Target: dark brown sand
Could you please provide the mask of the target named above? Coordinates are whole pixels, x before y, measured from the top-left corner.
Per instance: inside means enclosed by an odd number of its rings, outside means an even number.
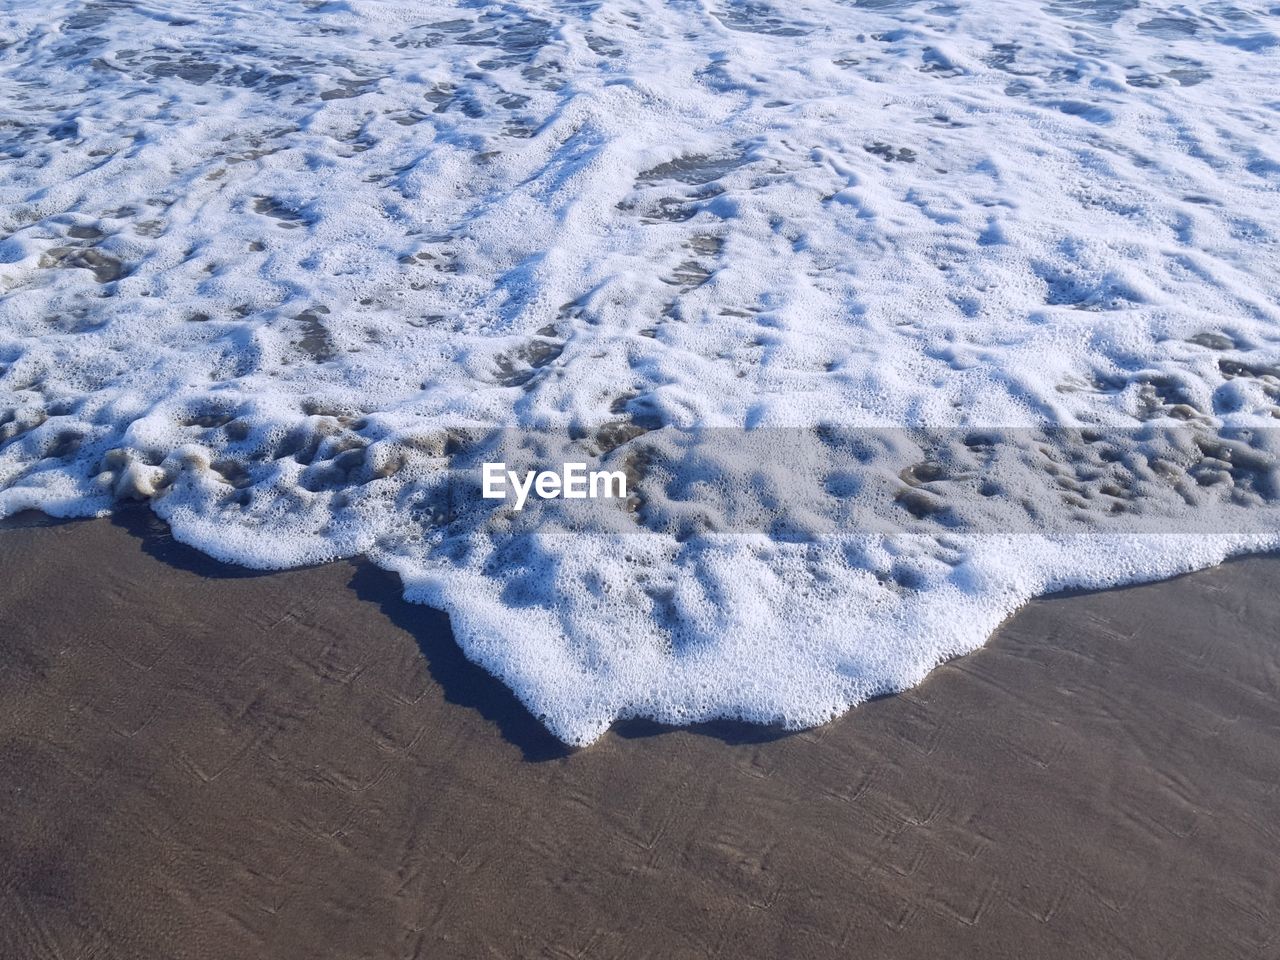
[[[0,957],[145,958],[762,957],[1256,958],[1280,956],[1280,559],[1251,559],[1160,585],[1032,603],[979,652],[938,670],[920,689],[866,705],[825,728],[789,737],[731,725],[673,732],[633,723],[572,756],[557,748],[498,684],[460,658],[443,615],[401,602],[393,577],[355,563],[263,576],[208,563],[136,514],[126,519],[0,529]]]

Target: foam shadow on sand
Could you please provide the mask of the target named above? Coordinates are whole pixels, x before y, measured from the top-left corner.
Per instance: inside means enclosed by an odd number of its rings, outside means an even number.
[[[456,643],[446,613],[404,600],[399,578],[362,558],[339,561],[351,567],[350,588],[360,601],[376,606],[391,623],[414,638],[429,673],[449,703],[474,711],[490,724],[531,763],[565,758],[576,751],[553,736],[528,710],[506,685],[466,658]],[[136,539],[143,552],[169,566],[204,577],[220,579],[251,579],[278,575],[278,571],[260,571],[222,563],[175,539],[165,523],[142,505],[126,506],[110,517],[110,522]],[[765,743],[794,735],[797,731],[730,720],[721,720],[677,728],[642,719],[620,720],[612,729],[617,736],[629,740],[667,734],[679,729],[734,745]],[[0,527],[45,527],[77,522],[31,513],[4,519]]]

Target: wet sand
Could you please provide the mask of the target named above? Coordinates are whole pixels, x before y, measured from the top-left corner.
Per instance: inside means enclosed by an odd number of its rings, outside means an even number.
[[[175,543],[142,512],[112,521],[13,524],[0,532],[0,957],[121,958],[820,957],[1203,958],[1280,956],[1274,909],[1280,892],[1280,558],[1254,558],[1158,585],[1033,602],[982,650],[937,670],[919,689],[865,705],[826,727],[794,736],[725,724],[678,732],[632,722],[572,755],[541,730],[503,687],[460,657],[442,614],[401,602],[395,578],[359,562],[262,576],[218,565]]]

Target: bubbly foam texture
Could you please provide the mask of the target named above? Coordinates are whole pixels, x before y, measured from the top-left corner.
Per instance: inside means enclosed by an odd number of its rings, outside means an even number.
[[[822,722],[869,696],[914,685],[939,661],[979,646],[1010,610],[1043,591],[1159,578],[1278,544],[1275,522],[1186,534],[1177,523],[1221,506],[1266,517],[1280,490],[1273,439],[1279,400],[1280,27],[1264,3],[1050,2],[568,2],[0,2],[0,515],[33,508],[64,517],[105,513],[121,498],[147,498],[180,538],[225,561],[272,569],[363,553],[403,577],[407,597],[447,609],[464,652],[498,676],[564,741],[586,744],[622,715],[676,723],[723,716],[800,726]],[[982,442],[935,464],[917,444],[871,444],[859,455],[789,456],[788,439],[840,428],[1036,428],[1048,423],[1103,430],[1106,449],[1063,458],[1051,438],[1010,440],[1013,494],[1030,525],[1005,533],[965,505],[1001,494],[977,478]],[[631,474],[637,495],[586,515],[453,498],[451,477],[493,454],[548,462],[568,444]],[[725,459],[710,429],[756,438],[751,469]],[[1083,512],[1080,528],[1036,530],[1035,519],[1063,509]],[[1168,522],[1117,530],[1089,518],[1127,512]],[[487,425],[516,432],[465,443],[458,438]],[[1148,431],[1169,425],[1185,439],[1157,445]],[[892,527],[858,520],[861,505]]]

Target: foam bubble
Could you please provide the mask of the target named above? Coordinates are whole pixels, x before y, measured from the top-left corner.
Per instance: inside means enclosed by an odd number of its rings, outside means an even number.
[[[871,695],[917,683],[939,660],[977,647],[1012,609],[1042,591],[1159,578],[1277,543],[1271,511],[1280,490],[1272,428],[1280,411],[1275,127],[1276,15],[1259,3],[1192,11],[1142,3],[786,3],[555,2],[133,3],[0,3],[0,513],[103,514],[122,498],[148,499],[181,539],[228,561],[271,569],[364,553],[403,576],[408,597],[448,609],[462,649],[505,681],[565,741],[587,743],[621,715],[679,723],[721,715],[798,726],[820,722]],[[568,450],[628,472],[632,501],[583,513],[537,503],[519,517],[458,492],[486,455],[549,464]],[[1100,430],[1094,440],[1036,432],[1047,424]],[[889,429],[902,427],[943,430],[939,442]],[[969,430],[1017,428],[991,443]]]

